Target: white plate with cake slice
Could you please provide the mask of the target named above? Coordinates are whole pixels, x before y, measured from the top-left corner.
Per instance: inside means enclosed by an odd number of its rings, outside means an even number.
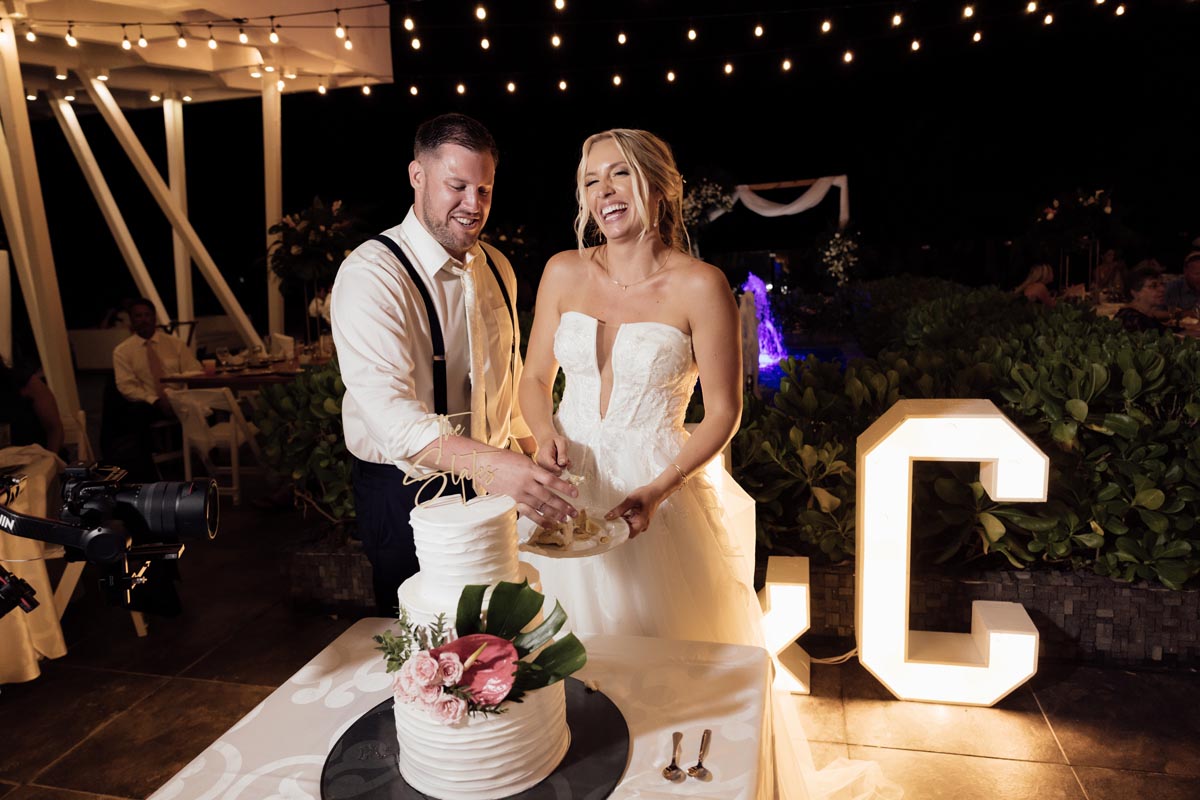
[[[629,539],[630,529],[627,520],[621,517],[611,520],[604,519],[604,512],[596,509],[581,508],[578,517],[544,525],[523,517],[518,520],[518,538],[520,550],[551,558],[578,558],[601,554],[623,544]]]

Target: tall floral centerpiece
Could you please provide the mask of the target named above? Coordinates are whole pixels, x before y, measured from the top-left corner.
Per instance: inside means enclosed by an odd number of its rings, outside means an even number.
[[[692,182],[685,182],[685,190],[682,202],[683,221],[691,241],[693,255],[699,257],[697,242],[699,232],[716,217],[731,209],[735,201],[735,191],[708,178],[702,178]]]
[[[858,235],[848,229],[834,231],[818,242],[818,254],[825,271],[839,289],[843,287],[849,282],[851,274],[858,263],[860,256],[859,251],[860,247]]]
[[[533,629],[524,631],[542,609],[544,596],[525,583],[500,582],[493,588],[485,615],[482,608],[487,585],[468,585],[462,590],[453,629],[442,614],[429,626],[413,624],[402,606],[396,629],[373,637],[385,657],[388,673],[394,673],[393,692],[395,702],[417,706],[445,726],[459,725],[470,715],[504,714],[509,703],[520,702],[524,695],[560,681],[586,665],[586,649],[573,633],[554,641],[568,617],[557,602],[552,613]]]
[[[357,220],[346,213],[342,201],[338,200],[327,206],[316,196],[310,206],[296,213],[286,215],[267,232],[278,237],[268,248],[267,259],[269,267],[281,282],[281,291],[286,295],[301,295],[306,311],[305,336],[311,341],[311,320],[306,312],[319,287],[329,288],[343,259],[366,238]]]

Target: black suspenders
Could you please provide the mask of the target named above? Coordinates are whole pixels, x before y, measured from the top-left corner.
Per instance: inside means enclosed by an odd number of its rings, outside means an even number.
[[[425,306],[430,329],[433,353],[432,371],[434,384],[434,413],[441,415],[448,414],[446,359],[445,347],[443,333],[437,312],[425,283],[411,261],[396,242],[390,238],[381,234],[369,238],[383,244],[394,254],[407,271],[412,282],[420,293]],[[489,258],[488,263],[499,286],[510,316],[513,320],[513,361],[515,365],[517,325],[513,306],[506,287],[495,264]]]

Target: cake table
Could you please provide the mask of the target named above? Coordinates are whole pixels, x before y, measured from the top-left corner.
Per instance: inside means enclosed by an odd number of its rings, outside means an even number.
[[[752,800],[758,795],[765,710],[769,691],[769,661],[765,650],[746,646],[615,636],[581,636],[588,651],[588,665],[574,676],[593,683],[618,706],[630,729],[630,763],[611,798],[655,798],[688,797]],[[358,621],[152,795],[151,800],[257,800],[264,797],[320,798],[321,771],[331,748],[355,721],[390,695],[391,679],[371,638],[393,624],[387,618],[371,618]],[[709,783],[691,779],[672,785],[660,773],[671,757],[672,731],[684,733],[682,765],[694,763],[704,728],[714,731],[706,765],[714,775]]]

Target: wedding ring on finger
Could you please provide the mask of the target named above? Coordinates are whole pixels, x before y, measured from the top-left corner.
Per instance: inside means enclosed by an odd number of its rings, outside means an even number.
[[[543,508],[544,510],[545,500],[534,510],[540,516],[544,516]]]

